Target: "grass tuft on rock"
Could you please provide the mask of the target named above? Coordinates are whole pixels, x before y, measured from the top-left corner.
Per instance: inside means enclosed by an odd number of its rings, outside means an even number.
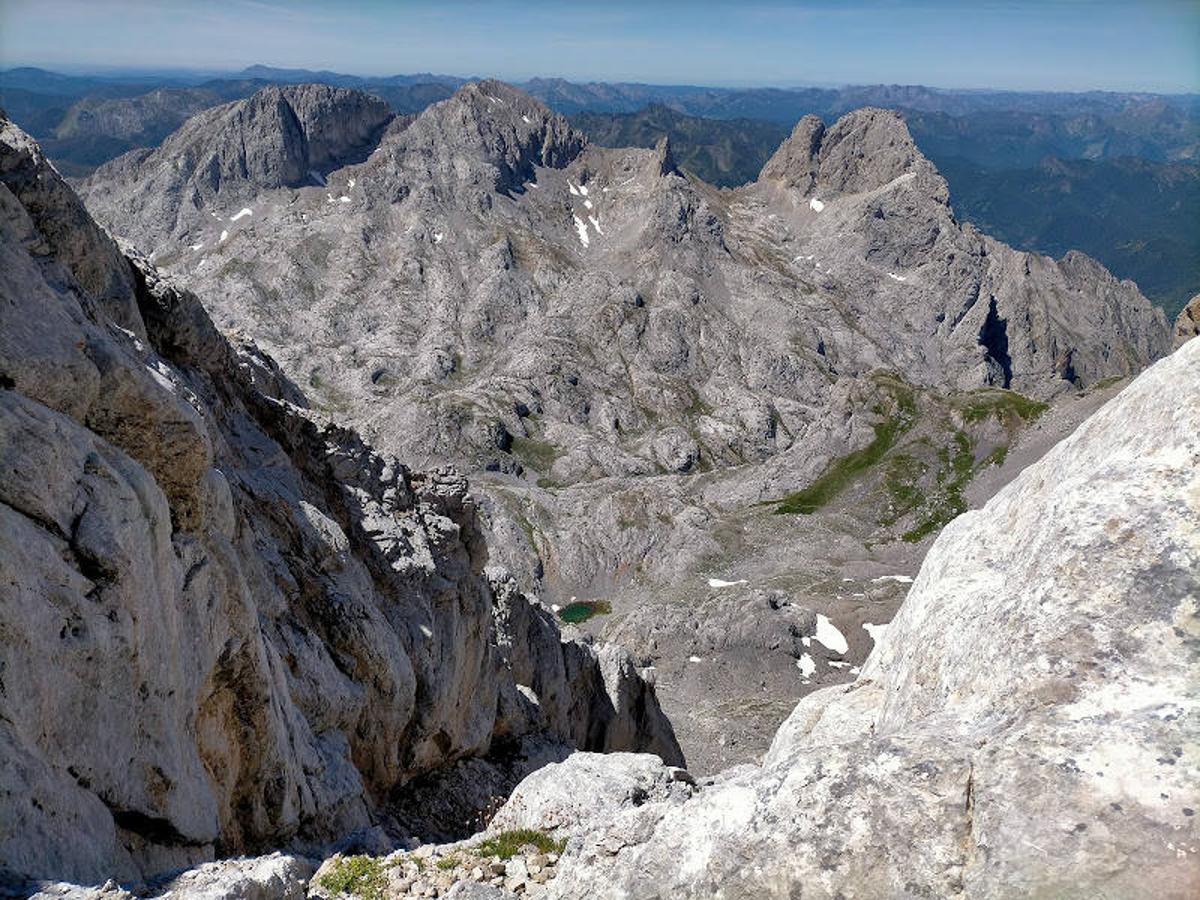
[[[343,893],[369,900],[382,900],[387,883],[384,863],[381,859],[362,855],[343,857],[330,871],[321,875],[319,882],[321,887],[335,894]]]
[[[475,852],[482,856],[496,856],[503,860],[507,860],[518,854],[525,845],[535,846],[541,853],[561,853],[566,844],[566,840],[556,840],[543,830],[523,828],[507,830],[488,838],[473,848]]]

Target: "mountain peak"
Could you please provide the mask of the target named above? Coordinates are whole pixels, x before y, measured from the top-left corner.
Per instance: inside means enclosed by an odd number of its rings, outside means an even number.
[[[398,150],[409,151],[420,146],[429,158],[470,160],[495,169],[494,188],[501,192],[519,191],[524,183],[534,177],[534,166],[565,167],[582,152],[587,140],[562,117],[531,96],[507,84],[492,79],[466,83],[446,100],[428,107],[408,128],[398,134]],[[461,173],[447,169],[443,174],[457,178]]]
[[[946,202],[948,193],[944,182],[917,147],[902,117],[896,111],[875,107],[865,107],[845,114],[827,129],[816,116],[806,115],[796,125],[791,135],[768,161],[760,174],[760,181],[772,181],[807,194],[819,188],[823,196],[870,191],[883,186],[903,175],[916,175],[928,180],[928,191],[940,202]]]
[[[802,117],[796,124],[791,134],[780,146],[763,167],[759,179],[779,182],[789,188],[793,188],[807,194],[816,183],[821,142],[826,127],[819,117],[810,114]]]

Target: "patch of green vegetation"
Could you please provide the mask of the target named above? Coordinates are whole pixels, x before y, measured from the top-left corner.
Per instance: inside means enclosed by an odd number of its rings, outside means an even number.
[[[833,461],[817,479],[806,487],[783,498],[774,509],[777,514],[811,514],[829,503],[858,476],[879,462],[903,434],[913,426],[916,416],[916,400],[913,391],[902,382],[885,376],[876,381],[891,394],[895,409],[890,414],[880,402],[872,410],[884,419],[873,426],[876,437],[867,446]]]
[[[335,894],[345,893],[368,900],[383,900],[383,893],[387,883],[384,860],[363,855],[344,857],[319,879],[321,887]]]
[[[993,417],[998,419],[1006,425],[1013,424],[1013,419],[1017,418],[1026,422],[1032,422],[1048,409],[1048,405],[1013,391],[998,389],[988,389],[971,394],[962,407],[963,419],[968,423],[977,423]]]
[[[562,853],[567,841],[554,839],[543,830],[523,828],[504,831],[485,840],[472,849],[481,856],[497,856],[503,860],[507,860],[518,854],[524,845],[534,845],[541,853]]]
[[[1118,375],[1102,379],[1091,386],[1091,390],[1096,391],[1103,390],[1113,386],[1125,380],[1126,376],[1122,376]]]
[[[1001,466],[1005,461],[1009,447],[1006,445],[999,445],[980,461],[977,468],[982,469],[991,466]]]
[[[560,619],[571,624],[580,624],[595,616],[611,614],[612,610],[611,604],[605,600],[595,600],[593,601],[577,601],[569,604],[561,609],[558,614]]]
[[[928,470],[928,464],[907,453],[898,453],[887,461],[883,484],[890,501],[889,513],[883,524],[889,525],[925,503],[926,497],[919,482]]]
[[[938,530],[967,509],[963,491],[973,475],[975,467],[972,439],[962,430],[954,432],[952,448],[939,449],[940,464],[937,476],[938,492],[927,502],[925,518],[914,527],[901,536],[905,542],[915,543]]]
[[[450,871],[459,865],[459,857],[456,853],[452,853],[438,859],[435,864],[438,869],[444,871]]]
[[[511,452],[517,456],[531,468],[539,472],[546,472],[551,469],[555,461],[561,454],[557,447],[547,442],[520,436],[514,436],[512,442]]]

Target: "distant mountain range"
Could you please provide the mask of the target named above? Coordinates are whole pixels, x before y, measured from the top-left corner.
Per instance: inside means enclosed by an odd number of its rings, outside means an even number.
[[[900,110],[916,142],[948,179],[957,213],[1016,246],[1057,255],[1075,247],[1094,255],[1120,276],[1135,279],[1144,292],[1173,315],[1200,286],[1200,237],[1190,224],[1200,220],[1200,96],[1135,93],[958,91],[918,86],[874,85],[833,88],[721,88],[620,83],[578,83],[542,77],[519,86],[570,120],[597,145],[651,147],[666,135],[679,165],[718,187],[749,183],[801,115],[814,114],[828,120],[865,105]],[[30,67],[0,71],[0,107],[37,138],[64,175],[82,177],[107,160],[136,147],[152,147],[202,109],[249,96],[266,85],[312,82],[355,88],[382,98],[399,114],[414,114],[446,98],[467,78],[427,73],[374,77],[255,65],[226,77],[140,76],[71,76]]]

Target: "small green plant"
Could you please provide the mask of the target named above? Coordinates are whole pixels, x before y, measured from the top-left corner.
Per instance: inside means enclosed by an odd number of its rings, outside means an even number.
[[[435,864],[438,869],[444,871],[451,871],[459,865],[459,858],[456,853],[452,853],[438,859]]]
[[[321,887],[336,894],[346,893],[367,900],[383,900],[383,893],[387,882],[383,860],[363,855],[357,855],[343,858],[328,872],[319,879]]]
[[[477,853],[484,857],[496,856],[503,860],[507,860],[518,854],[524,845],[534,845],[541,853],[561,853],[566,844],[566,840],[556,840],[543,830],[523,828],[504,831],[485,840],[472,849]]]
[[[560,619],[571,624],[580,624],[595,616],[611,614],[612,610],[611,604],[605,600],[595,600],[593,601],[577,601],[569,604],[561,609],[558,614]]]

